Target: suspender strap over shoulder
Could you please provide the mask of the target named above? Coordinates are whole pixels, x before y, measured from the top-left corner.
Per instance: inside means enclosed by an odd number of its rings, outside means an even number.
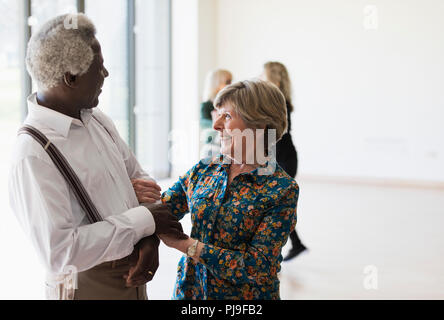
[[[31,136],[42,146],[54,163],[74,193],[82,208],[85,212],[90,222],[93,223],[98,222],[103,220],[80,180],[66,159],[53,143],[51,143],[45,135],[35,128],[26,124],[19,130],[18,134],[27,134]]]

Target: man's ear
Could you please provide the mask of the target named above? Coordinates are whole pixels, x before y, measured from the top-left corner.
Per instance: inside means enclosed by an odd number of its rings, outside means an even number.
[[[77,83],[78,77],[67,72],[68,73],[65,73],[63,78],[64,82],[65,85],[70,88],[75,88],[77,87]]]

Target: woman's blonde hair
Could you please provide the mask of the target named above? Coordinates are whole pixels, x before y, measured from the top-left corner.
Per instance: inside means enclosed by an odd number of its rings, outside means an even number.
[[[285,98],[289,103],[291,109],[291,83],[288,72],[285,66],[279,62],[271,61],[264,64],[264,69],[267,80],[273,83],[279,87]],[[294,110],[290,110],[290,112],[292,111]]]
[[[204,101],[213,101],[218,93],[219,89],[222,84],[227,85],[231,84],[232,78],[232,74],[227,70],[221,69],[217,69],[212,71],[208,74],[206,78],[204,91],[203,98]]]
[[[280,139],[287,130],[287,116],[286,105],[284,96],[277,86],[271,83],[257,79],[237,82],[222,89],[216,97],[214,103],[215,108],[219,108],[226,103],[230,103],[235,111],[250,128],[260,128],[264,126],[268,129],[276,129],[276,142]]]

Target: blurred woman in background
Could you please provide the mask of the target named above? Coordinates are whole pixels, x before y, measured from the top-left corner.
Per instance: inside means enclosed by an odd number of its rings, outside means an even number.
[[[297,153],[291,137],[291,113],[293,110],[293,106],[291,102],[291,84],[288,72],[285,66],[279,62],[268,62],[264,64],[264,69],[261,78],[274,84],[281,90],[286,100],[288,128],[286,133],[283,135],[282,139],[277,142],[276,147],[276,159],[278,163],[290,177],[295,178],[297,173],[298,163]],[[290,235],[292,246],[292,248],[284,259],[286,261],[290,260],[306,249],[306,248],[302,243],[297,234],[296,230],[293,230]]]
[[[213,103],[216,96],[224,87],[231,84],[233,76],[229,71],[221,69],[216,69],[209,73],[206,78],[203,97],[203,101],[201,105],[200,116],[201,140],[203,144],[201,147],[201,158],[211,157],[219,152],[219,144],[217,132],[213,130],[213,119],[215,110]]]

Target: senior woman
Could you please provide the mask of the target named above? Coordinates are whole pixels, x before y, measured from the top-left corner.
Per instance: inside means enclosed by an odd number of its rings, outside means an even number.
[[[191,237],[186,240],[177,240],[167,236],[160,236],[166,245],[186,253],[179,262],[174,299],[280,299],[278,274],[282,260],[281,251],[296,223],[296,209],[299,189],[297,183],[285,173],[281,167],[271,165],[276,162],[271,158],[264,165],[259,163],[256,146],[267,145],[267,133],[274,129],[278,141],[286,130],[287,116],[285,98],[277,87],[263,80],[238,82],[223,89],[215,99],[215,106],[218,112],[213,128],[221,134],[221,156],[208,161],[202,160],[183,176],[168,190],[162,196],[163,202],[171,204],[173,214],[182,219],[187,212],[191,212],[192,226]],[[254,133],[254,143],[245,144],[240,133],[249,131]],[[256,155],[253,161],[248,161],[250,155]]]

